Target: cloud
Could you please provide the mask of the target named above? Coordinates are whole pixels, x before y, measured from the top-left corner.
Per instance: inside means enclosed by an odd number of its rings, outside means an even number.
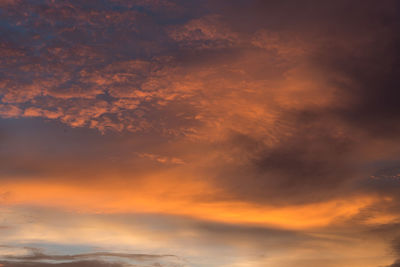
[[[5,118],[39,118],[61,122],[72,127],[91,128],[102,131],[150,133],[171,140],[209,148],[208,152],[196,151],[189,157],[183,149],[168,157],[187,162],[186,155],[190,158],[193,168],[226,191],[221,197],[258,202],[291,203],[323,201],[362,191],[359,185],[363,177],[370,177],[363,168],[375,153],[397,143],[397,119],[396,88],[398,40],[394,33],[397,27],[393,0],[378,5],[368,1],[359,8],[359,2],[320,3],[312,0],[299,4],[237,1],[229,7],[217,3],[211,4],[213,12],[207,11],[201,6],[165,1],[105,1],[88,9],[85,5],[74,2],[45,2],[42,6],[26,0],[26,14],[19,11],[20,1],[6,8],[7,25],[1,48],[7,56],[1,60],[7,71],[3,73],[1,115]],[[169,7],[172,13],[157,21],[148,11],[162,12],[160,6]],[[144,156],[159,162],[169,160],[160,156]],[[139,152],[138,155],[162,155],[162,153]],[[375,144],[374,139],[384,139],[386,144]],[[213,161],[208,163],[206,153],[212,155]],[[391,157],[389,151],[381,160]]]
[[[153,27],[150,18],[143,13],[135,11],[121,3],[104,2],[102,6],[95,6],[89,11],[82,5],[66,2],[45,2],[42,6],[29,1],[24,1],[6,7],[7,24],[1,44],[2,51],[6,56],[2,58],[2,64],[8,68],[2,75],[1,90],[2,100],[1,117],[40,117],[54,120],[58,119],[73,127],[89,126],[103,131],[107,128],[117,130],[134,130],[143,126],[135,126],[130,115],[121,115],[127,109],[133,109],[146,99],[142,98],[149,93],[141,91],[141,86],[154,72],[155,63],[151,65],[149,61],[153,56],[149,56],[147,60],[136,59],[137,55],[133,50],[135,46],[140,50],[153,45],[155,50],[158,50],[156,43],[144,36],[143,28]],[[165,5],[164,1],[146,1],[135,4],[139,6]],[[87,107],[80,111],[80,106],[96,105],[96,112]],[[24,4],[26,11],[25,15],[18,11],[18,6]],[[120,5],[121,9],[114,11],[108,8],[113,5]],[[71,99],[86,102],[74,105]],[[109,108],[104,107],[104,99],[108,100]],[[114,55],[113,51],[119,51],[119,56]],[[128,102],[137,104],[127,106]],[[142,125],[147,122],[137,122]],[[137,38],[133,35],[142,35]],[[135,45],[129,46],[132,41]],[[123,116],[128,116],[127,121]],[[18,35],[13,31],[19,31]]]
[[[118,263],[110,263],[98,261],[81,261],[62,263],[45,263],[41,262],[37,263],[38,262],[7,262],[5,261],[1,262],[0,260],[0,266],[9,267],[53,267],[51,266],[58,267],[122,267],[126,266],[126,265]]]
[[[392,242],[393,250],[394,254],[398,257],[400,256],[400,243],[398,238],[396,239]],[[400,259],[397,260],[392,264],[386,267],[399,267],[400,265]]]
[[[22,111],[21,109],[16,106],[12,105],[5,105],[1,104],[0,107],[0,113],[2,117],[7,118],[19,117],[21,115]]]
[[[120,132],[144,132],[188,140],[194,145],[200,144],[210,148],[216,159],[201,171],[205,176],[213,176],[231,197],[250,201],[297,202],[319,201],[341,196],[357,184],[364,174],[361,166],[369,161],[361,150],[376,137],[396,142],[396,83],[397,41],[393,34],[397,26],[391,0],[377,8],[371,1],[357,11],[357,3],[340,2],[330,5],[309,0],[295,8],[287,3],[263,3],[254,0],[249,4],[239,1],[227,9],[219,10],[217,3],[214,14],[198,14],[192,18],[183,17],[176,9],[173,14],[181,19],[179,23],[166,20],[161,23],[134,6],[167,4],[163,2],[139,2],[132,4],[123,1],[105,2],[90,11],[78,3],[47,3],[40,7],[30,2],[27,6],[28,15],[24,16],[15,9],[8,9],[8,21],[13,32],[23,26],[26,31],[12,38],[8,34],[4,47],[8,56],[4,61],[7,70],[3,84],[2,111],[3,117],[12,118],[23,117],[56,120],[73,127],[93,128],[105,133],[109,130]],[[232,18],[239,18],[245,14],[249,19],[239,26]],[[278,24],[274,16],[261,16],[261,12],[282,15]],[[387,145],[371,146],[371,151],[383,150]],[[187,162],[180,151],[172,157]],[[198,153],[194,162],[205,155]],[[34,17],[32,12],[38,12],[42,16]],[[164,45],[159,45],[158,38],[162,39]],[[49,40],[44,38],[44,34],[50,34]],[[160,157],[157,161],[169,161]],[[291,196],[282,199],[281,194]],[[111,9],[112,4],[120,8]],[[30,37],[36,37],[37,44]],[[311,7],[318,12],[310,12]]]
[[[5,255],[0,256],[0,262],[5,266],[60,266],[67,267],[72,266],[76,267],[81,266],[107,266],[111,267],[128,266],[143,266],[151,263],[155,266],[164,266],[162,262],[167,262],[171,259],[174,260],[179,259],[173,255],[138,254],[108,252],[98,252],[82,254],[66,255],[51,255],[43,253],[40,249],[29,247],[23,247],[29,254]],[[8,246],[0,246],[3,248],[14,249],[18,249],[18,247]]]
[[[169,33],[170,37],[179,43],[181,46],[192,49],[220,49],[232,46],[235,43],[239,42],[237,35],[229,29],[228,25],[225,25],[217,15],[209,15],[198,19],[194,19],[181,26],[170,28]]]
[[[156,263],[166,266],[233,266],[241,264],[254,264],[278,266],[309,266],[314,263],[325,264],[329,266],[361,266],[374,267],[387,265],[394,260],[388,254],[387,240],[394,234],[393,229],[386,229],[386,235],[381,232],[366,232],[371,229],[362,225],[354,225],[350,228],[341,227],[315,228],[304,230],[285,230],[273,227],[266,227],[262,225],[213,222],[207,219],[199,220],[189,216],[177,216],[162,214],[134,214],[130,213],[108,214],[95,214],[68,212],[57,209],[48,209],[29,207],[19,207],[2,211],[3,217],[7,218],[13,230],[8,231],[2,235],[2,242],[15,244],[15,240],[25,239],[19,246],[33,246],[47,252],[38,251],[48,256],[54,256],[60,260],[56,261],[50,257],[42,258],[45,263],[61,263],[64,259],[69,262],[71,256],[76,255],[75,261],[91,261],[128,263],[137,266],[152,266]],[[133,251],[146,255],[174,254],[180,257],[151,258],[146,256],[146,261],[129,258],[108,256],[110,253],[96,253],[96,251],[117,251],[125,251],[130,257]],[[34,262],[25,258],[35,256],[28,250],[24,252],[17,252],[4,254],[17,256],[22,262]],[[11,262],[11,258],[3,258],[3,261]],[[328,207],[327,214],[333,210]],[[122,256],[126,253],[115,253]]]
[[[8,260],[31,261],[42,261],[46,260],[63,261],[79,260],[83,259],[98,258],[106,257],[117,258],[123,258],[132,259],[140,261],[145,261],[172,257],[173,258],[177,256],[171,255],[163,255],[141,254],[115,253],[109,252],[100,252],[83,254],[69,255],[49,255],[42,253],[38,249],[31,248],[32,255],[17,256],[10,256],[2,257]]]
[[[157,162],[165,164],[184,164],[184,161],[181,159],[173,157],[172,158],[170,157],[163,156],[152,154],[146,153],[142,153],[144,154],[140,154],[139,156],[144,158],[148,158]]]
[[[394,224],[399,218],[398,158],[400,109],[398,104],[399,48],[399,7],[397,1],[344,1],[326,2],[308,0],[297,3],[288,0],[278,1],[238,0],[228,4],[223,1],[126,1],[122,0],[94,2],[21,0],[17,1],[1,1],[2,15],[0,46],[2,72],[0,76],[0,115],[10,130],[30,141],[11,137],[2,152],[2,180],[9,182],[2,187],[10,203],[48,205],[104,212],[164,212],[223,222],[264,223],[290,228],[356,225],[366,227],[383,224]],[[50,130],[44,138],[27,133],[42,127]],[[103,140],[95,135],[90,129],[101,132]],[[17,123],[34,125],[23,129]]]

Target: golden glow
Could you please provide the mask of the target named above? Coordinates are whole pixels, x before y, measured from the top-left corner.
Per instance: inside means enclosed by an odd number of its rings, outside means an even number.
[[[222,193],[217,191],[209,184],[197,181],[186,182],[169,180],[167,184],[162,184],[163,180],[147,178],[140,183],[125,185],[121,187],[103,185],[92,188],[85,188],[85,186],[74,184],[42,182],[11,182],[2,186],[3,190],[11,193],[7,201],[8,205],[23,204],[56,207],[60,207],[81,212],[102,213],[124,213],[128,212],[141,213],[159,213],[188,216],[200,219],[231,223],[238,223],[266,225],[289,229],[301,229],[326,226],[337,220],[349,218],[357,214],[364,208],[378,200],[377,198],[366,196],[360,196],[343,199],[311,204],[276,207],[268,205],[254,204],[241,201],[201,201]],[[373,223],[381,221],[387,222],[395,218],[387,215],[367,221]]]

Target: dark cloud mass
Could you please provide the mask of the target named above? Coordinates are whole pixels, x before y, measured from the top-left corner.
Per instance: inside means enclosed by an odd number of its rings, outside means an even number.
[[[398,239],[396,239],[392,242],[393,250],[394,254],[398,257],[400,256],[400,243],[399,241],[400,239],[396,238]],[[394,262],[394,263],[387,267],[396,267],[400,266],[400,259],[399,259]]]
[[[15,255],[2,256],[1,266],[8,266],[12,267],[17,266],[50,266],[73,267],[89,267],[93,266],[106,267],[148,266],[148,264],[152,264],[152,266],[164,266],[164,263],[159,262],[167,262],[166,266],[170,266],[169,259],[175,260],[179,259],[173,255],[134,254],[110,252],[98,252],[82,254],[66,255],[51,255],[43,253],[40,249],[36,248],[25,247],[24,249],[31,252],[29,254],[14,256]],[[0,246],[0,247],[13,249],[13,246]],[[123,261],[123,260],[128,261],[128,263]]]
[[[103,252],[83,254],[73,255],[47,255],[33,249],[33,254],[31,255],[16,257],[11,256],[6,258],[10,259],[19,260],[31,260],[29,261],[36,260],[40,261],[47,260],[55,260],[59,261],[74,260],[89,258],[111,257],[132,259],[144,261],[154,259],[158,259],[172,257],[176,257],[173,255],[155,255],[143,254],[111,253]]]
[[[125,266],[125,265],[117,263],[111,263],[96,261],[82,261],[78,262],[58,263],[47,263],[39,262],[41,263],[29,262],[1,262],[2,266],[7,267],[60,267],[121,267]]]
[[[372,150],[366,153],[375,154],[377,150],[387,149],[376,144],[377,140],[398,144],[398,129],[397,122],[399,118],[398,91],[399,61],[398,48],[399,10],[397,1],[388,1],[379,5],[372,1],[338,1],[334,3],[315,1],[307,1],[295,4],[291,1],[259,1],[249,5],[239,1],[228,12],[231,18],[249,17],[241,27],[251,28],[256,31],[258,27],[266,27],[279,34],[301,39],[307,54],[307,67],[312,68],[320,90],[330,94],[333,89],[332,104],[306,107],[286,106],[279,117],[279,121],[289,125],[289,129],[279,130],[278,136],[279,142],[275,147],[265,146],[263,140],[248,136],[233,138],[233,145],[240,155],[247,155],[251,167],[241,171],[234,170],[227,180],[227,184],[240,191],[241,197],[265,197],[278,192],[279,202],[281,192],[285,192],[285,201],[311,201],[342,193],[354,181],[365,175],[365,164],[369,164],[371,159],[362,160],[363,155],[358,154],[368,145]],[[239,28],[234,20],[231,25]],[[246,183],[242,178],[247,176]],[[262,16],[268,13],[272,16]],[[267,202],[272,200],[266,197]]]

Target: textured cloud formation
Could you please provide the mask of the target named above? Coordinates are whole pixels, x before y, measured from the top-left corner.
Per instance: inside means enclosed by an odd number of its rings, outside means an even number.
[[[371,191],[365,179],[373,174],[370,166],[382,164],[398,154],[397,121],[400,113],[397,106],[398,46],[398,5],[396,0],[378,4],[372,1],[323,3],[311,0],[297,5],[291,2],[237,1],[228,7],[222,3],[185,3],[178,1],[104,1],[100,3],[63,1],[25,1],[4,1],[2,10],[3,18],[1,41],[2,54],[1,99],[0,113],[3,118],[39,118],[63,123],[71,127],[94,128],[105,134],[110,130],[124,134],[135,132],[153,135],[173,143],[176,151],[167,155],[154,151],[139,151],[137,155],[159,155],[142,157],[160,162],[190,162],[183,172],[194,172],[209,179],[224,191],[222,198],[279,204],[316,202]],[[195,152],[189,155],[188,149],[178,148],[185,141]]]
[[[8,1],[3,7],[2,62],[2,95],[0,113],[3,118],[39,118],[60,122],[72,127],[94,128],[105,134],[110,130],[125,134],[132,132],[143,133],[173,142],[161,151],[136,151],[139,158],[180,165],[185,162],[182,173],[197,173],[222,189],[221,198],[260,203],[289,204],[317,202],[375,191],[374,194],[383,194],[383,190],[372,189],[367,179],[376,171],[372,165],[380,165],[396,156],[398,107],[396,100],[398,66],[397,1],[388,1],[379,5],[372,1],[323,3],[311,0],[297,5],[290,2],[237,1],[228,7],[222,3],[211,3],[209,8],[202,4],[160,1],[110,1],[81,3],[66,1]],[[195,153],[179,147],[186,142]]]
[[[149,212],[182,216],[222,223],[245,224],[311,232],[324,227],[323,236],[339,233],[342,243],[346,232],[359,241],[360,231],[385,234],[387,247],[397,232],[400,215],[400,197],[399,80],[400,73],[399,1],[328,1],[307,0],[299,2],[289,0],[275,1],[248,0],[226,1],[137,0],[72,1],[67,0],[0,0],[0,123],[0,203],[10,205],[28,205],[49,206],[83,212],[117,213],[122,212]],[[351,262],[334,263],[334,254],[311,264],[301,252],[296,266],[345,266]],[[386,258],[374,265],[386,266],[395,260]],[[345,254],[341,248],[337,254]]]

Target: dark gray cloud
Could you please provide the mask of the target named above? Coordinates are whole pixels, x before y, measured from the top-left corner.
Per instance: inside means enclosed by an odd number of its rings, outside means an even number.
[[[89,253],[85,254],[69,255],[50,255],[39,252],[41,251],[36,249],[32,249],[32,255],[18,256],[7,256],[3,258],[10,260],[11,259],[15,260],[32,261],[54,260],[55,261],[65,261],[78,260],[90,258],[112,257],[117,258],[121,258],[132,259],[140,261],[145,261],[157,259],[167,258],[171,257],[174,258],[177,256],[171,255],[163,255],[141,254],[115,253],[105,252]]]
[[[108,252],[100,252],[66,255],[52,255],[43,253],[41,249],[30,247],[25,247],[23,248],[31,253],[24,255],[6,255],[1,257],[0,266],[40,266],[81,267],[99,266],[104,267],[143,266],[149,264],[153,264],[153,266],[163,266],[162,263],[171,259],[178,259],[178,257],[171,255],[141,254],[120,253]],[[18,247],[8,246],[0,246],[1,248],[15,249]]]
[[[393,246],[393,251],[396,256],[399,257],[399,259],[394,262],[394,263],[389,266],[386,267],[398,267],[400,266],[400,239],[396,239],[392,242]],[[400,229],[399,225],[397,225],[398,229]]]
[[[255,31],[264,27],[273,32],[290,35],[294,38],[299,38],[312,47],[308,54],[308,64],[315,70],[314,75],[315,79],[323,78],[323,82],[319,84],[320,90],[327,90],[334,87],[333,105],[316,107],[289,107],[280,115],[279,122],[290,125],[290,131],[278,133],[279,143],[273,147],[264,145],[264,138],[236,134],[228,145],[228,153],[237,153],[241,166],[227,165],[220,174],[224,185],[237,194],[238,198],[260,199],[270,203],[275,198],[279,202],[299,202],[319,201],[327,198],[336,197],[371,189],[367,181],[378,168],[374,169],[372,155],[387,148],[376,141],[392,142],[396,147],[400,141],[398,138],[400,111],[398,103],[400,85],[397,78],[400,73],[399,40],[398,36],[399,22],[399,4],[395,1],[388,1],[382,4],[371,1],[337,1],[330,3],[318,1],[305,1],[297,3],[290,1],[236,1],[232,6],[224,10],[230,26],[245,32]],[[370,147],[371,158],[360,152],[366,147]],[[378,160],[383,162],[393,156],[388,153]],[[398,192],[397,187],[389,189]],[[381,179],[376,184],[385,182]],[[242,162],[247,159],[247,165]],[[396,180],[390,183],[397,184]]]
[[[78,261],[74,262],[56,263],[33,262],[14,262],[0,261],[1,266],[8,267],[122,267],[126,266],[126,265],[119,263],[110,263],[98,261]]]
[[[356,171],[349,161],[351,145],[351,141],[346,138],[336,137],[327,129],[318,129],[312,124],[310,129],[306,126],[302,129],[297,129],[293,136],[286,139],[280,144],[273,148],[269,148],[258,141],[245,136],[235,136],[232,146],[239,149],[240,153],[249,153],[247,165],[244,169],[238,169],[233,166],[226,167],[232,169],[232,175],[228,176],[226,183],[232,191],[237,191],[238,195],[245,198],[270,201],[297,202],[312,202],[330,198],[340,193],[347,181],[351,180]],[[286,196],[283,200],[281,194]]]

